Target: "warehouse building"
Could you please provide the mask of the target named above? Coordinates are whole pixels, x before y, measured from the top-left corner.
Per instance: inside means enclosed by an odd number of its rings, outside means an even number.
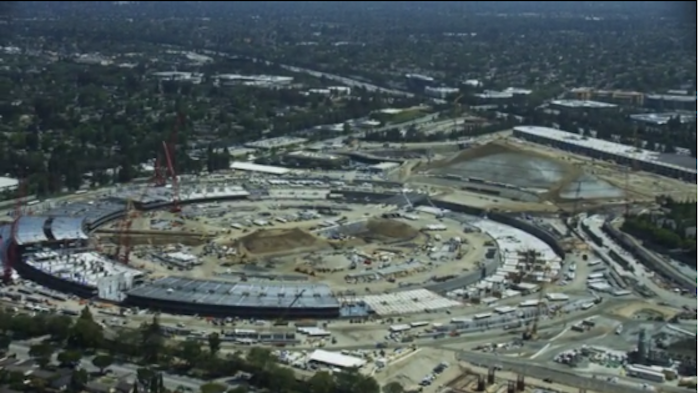
[[[284,162],[294,166],[308,168],[339,169],[350,163],[349,157],[341,155],[307,151],[295,151],[284,156]]]
[[[304,138],[292,137],[278,137],[274,138],[270,138],[248,143],[243,146],[254,149],[263,150],[271,150],[287,148],[298,146],[307,142],[308,140]]]
[[[577,88],[570,90],[568,96],[569,96],[578,100],[594,100],[623,105],[643,105],[645,97],[644,93],[633,91],[609,90],[598,90],[582,87],[584,88]]]
[[[692,123],[697,122],[697,113],[683,112],[664,112],[662,113],[647,113],[630,115],[630,119],[635,122],[643,124],[647,126],[662,126],[667,124],[676,117],[681,124]]]
[[[234,170],[250,172],[256,172],[274,175],[283,175],[289,173],[290,169],[282,167],[263,165],[256,164],[247,162],[239,162],[235,161],[230,164],[230,169]]]
[[[602,111],[607,111],[616,109],[618,105],[598,101],[584,100],[566,100],[553,100],[549,106],[554,109],[571,112]]]
[[[581,136],[551,128],[534,126],[518,126],[513,129],[514,136],[522,139],[541,144],[553,146],[557,148],[598,159],[613,161],[623,165],[634,165],[639,169],[665,176],[677,178],[688,182],[697,183],[697,169],[686,168],[660,161],[659,153],[641,149],[613,142]]]
[[[428,76],[417,74],[406,74],[405,79],[407,88],[413,91],[420,92],[424,92],[427,87],[435,86],[437,82],[436,82],[434,78]]]
[[[6,177],[1,177],[0,175],[0,192],[10,191],[14,190],[18,188],[19,182],[17,179]]]
[[[369,172],[380,174],[385,174],[399,167],[400,165],[399,163],[395,162],[380,162],[380,163],[366,167]]]
[[[645,106],[652,109],[659,110],[676,110],[697,111],[697,96],[661,94],[650,94],[645,97]]]

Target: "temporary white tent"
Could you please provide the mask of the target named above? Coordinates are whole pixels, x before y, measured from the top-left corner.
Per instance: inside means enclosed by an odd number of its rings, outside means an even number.
[[[357,368],[362,366],[367,362],[363,359],[342,354],[318,349],[311,354],[309,361],[311,361],[342,368]]]

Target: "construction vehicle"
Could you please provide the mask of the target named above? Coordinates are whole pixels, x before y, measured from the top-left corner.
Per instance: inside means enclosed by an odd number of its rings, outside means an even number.
[[[298,301],[303,295],[305,293],[306,289],[302,289],[301,291],[297,293],[292,301],[289,305],[276,321],[274,323],[275,326],[285,326],[287,325],[286,316],[288,315],[292,308]]]
[[[546,307],[544,299],[548,285],[551,281],[546,281],[540,286],[540,290],[537,297],[538,301],[537,307],[538,311],[530,325],[526,327],[526,329],[522,335],[522,339],[526,341],[531,340],[536,340],[538,337],[538,324],[541,316],[543,312],[543,306]],[[544,277],[548,278],[551,267],[547,264],[544,269]]]

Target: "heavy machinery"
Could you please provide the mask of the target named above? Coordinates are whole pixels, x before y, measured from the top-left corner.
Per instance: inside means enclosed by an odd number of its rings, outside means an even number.
[[[292,301],[289,305],[285,310],[274,323],[275,326],[285,326],[287,325],[286,316],[290,313],[291,309],[298,301],[303,295],[307,289],[303,289],[297,293]]]

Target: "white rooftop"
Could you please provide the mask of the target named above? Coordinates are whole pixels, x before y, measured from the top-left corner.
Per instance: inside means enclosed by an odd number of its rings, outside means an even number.
[[[281,175],[289,173],[290,169],[282,167],[271,166],[255,164],[254,163],[234,161],[230,165],[230,169],[246,171],[250,171],[266,173],[270,174]]]
[[[658,160],[659,153],[643,149],[639,149],[626,145],[614,142],[593,138],[581,136],[552,128],[536,126],[515,126],[514,130],[520,132],[556,141],[587,148],[598,151],[640,161],[647,162],[677,170],[692,173],[697,173],[697,169],[690,169],[667,163]]]
[[[96,287],[101,278],[123,274],[133,277],[143,274],[141,272],[122,264],[119,264],[95,252],[82,252],[67,255],[53,251],[35,253],[27,257],[26,263],[40,270],[69,281],[75,282],[90,286]]]
[[[533,251],[540,254],[542,260],[549,264],[551,270],[551,274],[555,274],[561,263],[561,259],[550,246],[540,239],[522,230],[490,220],[481,219],[471,222],[470,224],[492,237],[498,246],[499,252],[504,260],[516,260],[520,258],[518,252]]]
[[[344,354],[317,349],[310,356],[308,360],[338,367],[347,368],[355,368],[363,366],[366,362],[365,360],[356,357],[344,355]]]
[[[304,138],[292,137],[275,137],[247,143],[246,142],[245,147],[254,148],[273,148],[284,147],[292,145],[301,144],[307,142],[308,140]]]
[[[20,182],[16,179],[7,177],[0,177],[0,189],[13,188],[18,186]]]
[[[618,106],[616,105],[598,101],[584,100],[576,100],[570,99],[568,100],[554,100],[550,103],[555,105],[573,108],[614,108]]]

